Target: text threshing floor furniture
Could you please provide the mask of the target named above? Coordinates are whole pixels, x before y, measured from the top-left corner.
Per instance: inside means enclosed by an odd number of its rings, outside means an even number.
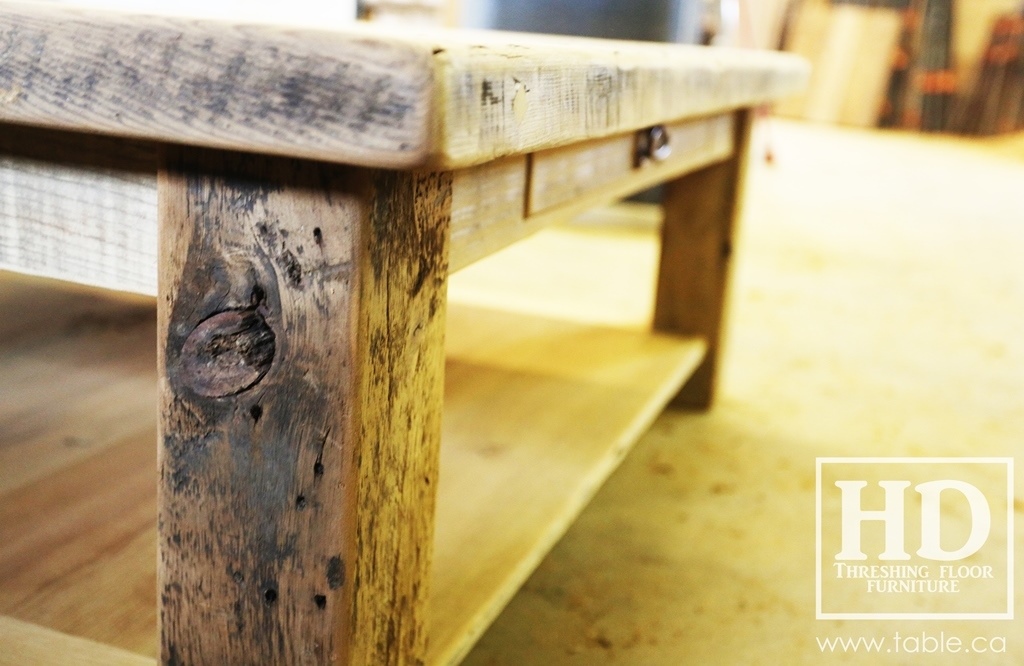
[[[731,244],[752,108],[800,88],[807,76],[802,60],[780,54],[494,33],[385,31],[368,25],[335,30],[146,16],[2,3],[0,21],[0,268],[156,297],[159,420],[156,597],[160,661],[170,664],[283,663],[445,663],[460,659],[662,406],[671,399],[703,408],[711,402]],[[658,183],[667,183],[654,333],[614,330],[446,304],[449,274],[555,221]],[[32,511],[65,501],[32,488],[38,474],[9,464],[0,527],[7,533],[0,592],[27,607],[54,584],[74,598],[73,575],[97,561],[54,558],[59,524],[39,524]],[[132,521],[108,507],[127,502],[146,477],[107,478],[102,467],[135,457],[148,469],[141,447],[110,444],[101,455],[61,453],[70,463],[59,486],[76,499],[64,516],[100,542]],[[0,637],[26,655],[95,649],[102,663],[115,653],[22,621],[0,619]],[[103,391],[71,363],[63,377],[70,391]],[[70,633],[85,635],[111,617],[83,609]],[[103,608],[94,583],[79,590],[80,609]],[[112,565],[102,575],[109,584],[127,575]],[[108,354],[131,356],[127,341]],[[142,389],[124,385],[121,400]],[[41,380],[27,367],[21,381]]]

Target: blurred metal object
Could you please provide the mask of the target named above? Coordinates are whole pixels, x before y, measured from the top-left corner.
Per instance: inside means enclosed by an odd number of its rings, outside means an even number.
[[[669,135],[664,125],[657,125],[644,130],[640,130],[637,134],[637,144],[635,160],[635,166],[641,166],[649,161],[657,163],[665,160],[673,153]]]

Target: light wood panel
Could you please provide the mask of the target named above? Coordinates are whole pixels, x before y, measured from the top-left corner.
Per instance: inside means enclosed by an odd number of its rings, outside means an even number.
[[[0,615],[0,666],[33,666],[65,664],[73,663],[79,666],[154,666],[154,660],[122,650],[65,634]]]
[[[156,151],[154,145],[120,139],[0,125],[0,268],[87,284],[115,290],[156,295]]]
[[[597,137],[607,136],[662,122],[766,102],[796,91],[807,77],[806,64],[793,56],[775,53],[488,32],[412,29],[363,25],[319,30],[296,26],[249,25],[165,16],[138,16],[45,5],[0,2],[0,39],[7,45],[0,69],[0,120],[390,168],[425,167],[451,169]]]
[[[793,23],[788,33],[785,46],[788,51],[798,55],[815,64],[811,69],[807,86],[797,93],[779,101],[775,106],[775,111],[781,115],[793,117],[802,117],[812,91],[816,89],[826,75],[817,64],[821,53],[825,46],[831,12],[830,3],[825,0],[801,0],[794,15]]]
[[[868,8],[860,26],[860,34],[852,66],[850,70],[838,117],[840,123],[858,127],[873,127],[877,126],[893,64],[894,52],[900,36],[903,22],[899,12],[882,8]]]

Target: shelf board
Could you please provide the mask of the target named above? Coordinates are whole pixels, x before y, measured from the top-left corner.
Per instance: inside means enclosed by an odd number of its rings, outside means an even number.
[[[450,311],[449,355],[433,573],[430,590],[428,663],[453,663],[462,657],[515,593],[704,356],[704,342],[453,305]]]
[[[643,331],[653,272],[654,236],[648,232],[623,235],[550,230],[453,276],[449,311],[447,380],[435,553],[429,612],[430,663],[458,661],[487,627],[702,358],[704,343]],[[64,307],[53,307],[53,318],[37,317],[40,334],[0,338],[0,611],[3,615],[150,656],[156,654],[155,601],[155,335],[151,303],[119,303],[101,299],[59,322]],[[14,320],[28,320],[28,303],[55,303],[52,285],[6,283],[0,275],[0,304]],[[627,308],[624,299],[635,288],[642,296]],[[638,316],[617,321],[626,309]]]

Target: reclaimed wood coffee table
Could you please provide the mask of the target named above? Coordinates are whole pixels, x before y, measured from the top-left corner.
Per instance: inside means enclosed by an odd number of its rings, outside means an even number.
[[[460,660],[650,421],[669,400],[706,408],[712,397],[727,275],[753,107],[797,90],[807,77],[804,62],[781,54],[493,33],[409,32],[355,25],[342,31],[137,16],[2,3],[0,18],[0,268],[157,296],[160,394],[158,612],[163,664],[438,663]],[[448,274],[551,223],[658,183],[666,183],[662,251],[652,343],[632,337],[565,335],[495,313],[446,312]],[[480,455],[482,442],[500,438],[522,448],[501,456]],[[467,332],[449,336],[449,388],[445,396],[446,323]],[[488,419],[503,423],[504,435],[479,430]],[[589,413],[607,430],[588,427]]]

